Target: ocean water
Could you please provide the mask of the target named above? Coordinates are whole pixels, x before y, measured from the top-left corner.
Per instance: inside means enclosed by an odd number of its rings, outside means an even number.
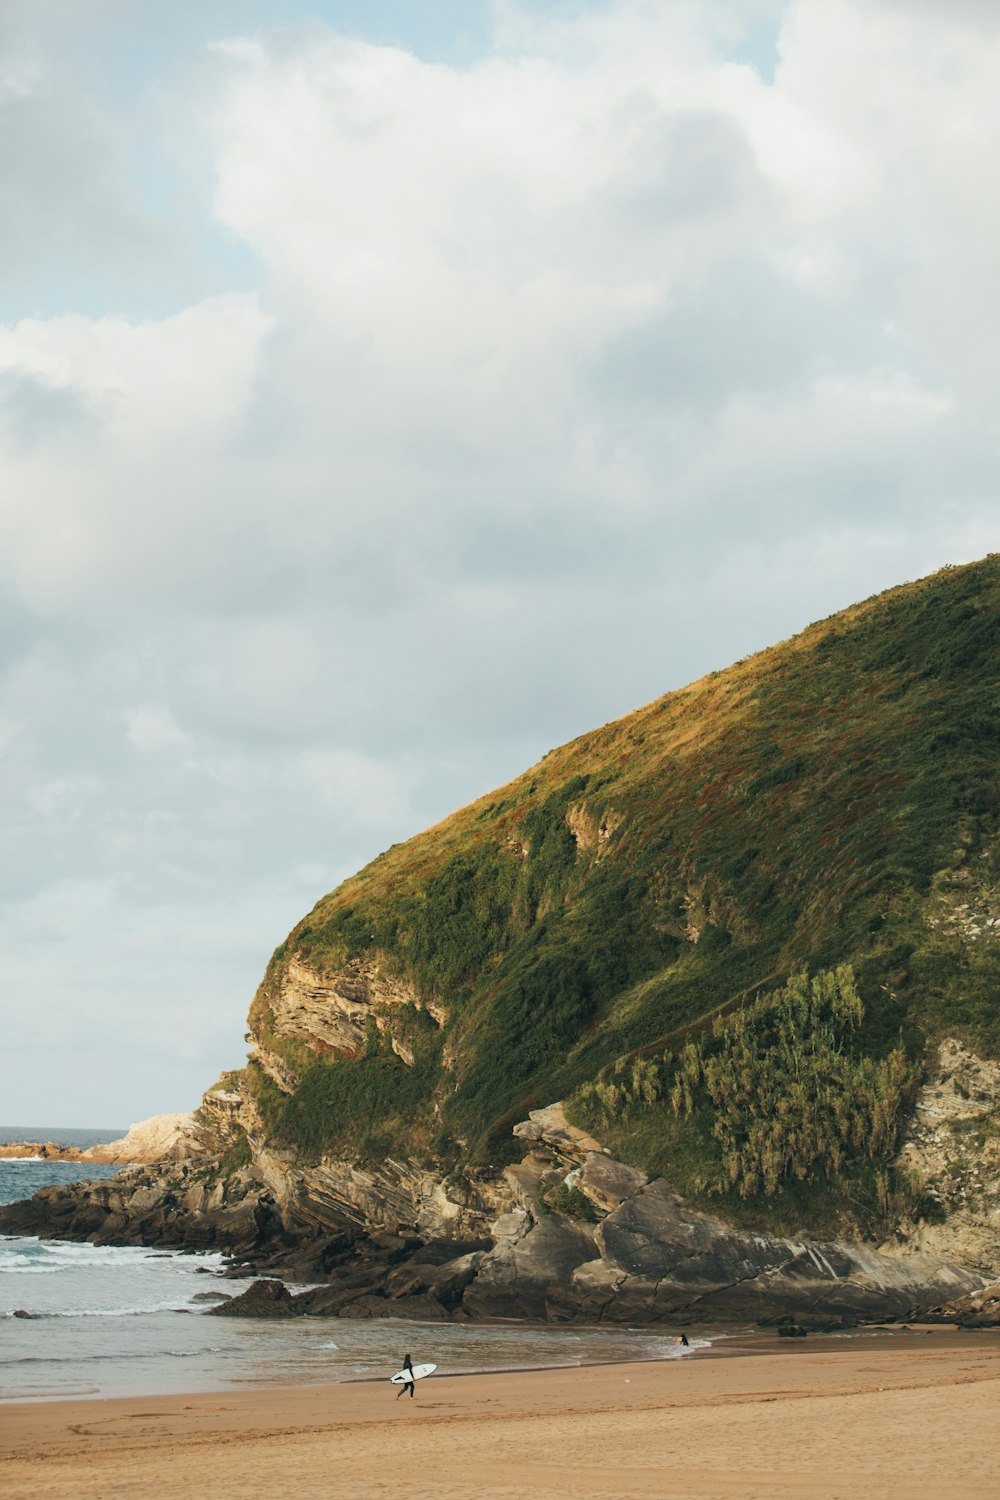
[[[0,1126],[0,1144],[27,1142],[43,1144],[53,1143],[66,1147],[76,1147],[83,1149],[96,1144],[104,1144],[122,1138],[126,1133],[126,1129],[80,1129],[60,1127],[30,1126]]]
[[[684,1352],[669,1331],[425,1324],[391,1320],[304,1319],[269,1321],[205,1318],[203,1292],[239,1293],[249,1282],[222,1277],[222,1256],[0,1236],[0,1401],[221,1390],[258,1385],[300,1384],[389,1377],[409,1351],[415,1362],[433,1361],[445,1373],[680,1357]],[[0,1161],[0,1202],[16,1201],[49,1184],[113,1175],[115,1168],[40,1161]],[[71,1132],[9,1132],[7,1139],[61,1139]],[[691,1335],[691,1349],[707,1347],[709,1339]],[[86,1139],[65,1144],[91,1144],[95,1133],[79,1132]],[[13,1316],[18,1308],[31,1314],[27,1319]]]
[[[50,1161],[37,1156],[28,1158],[0,1159],[0,1205],[29,1198],[42,1187],[52,1185],[65,1185],[85,1179],[91,1180],[113,1176],[120,1168],[113,1165]],[[81,1149],[119,1139],[125,1134],[124,1130],[89,1130],[31,1126],[0,1126],[0,1145],[18,1142],[49,1143]]]

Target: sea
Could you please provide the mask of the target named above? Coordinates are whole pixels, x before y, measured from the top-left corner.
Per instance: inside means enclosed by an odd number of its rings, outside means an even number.
[[[222,1256],[0,1236],[0,1401],[145,1395],[389,1378],[409,1352],[415,1363],[434,1362],[442,1374],[678,1358],[710,1344],[710,1339],[689,1332],[690,1349],[680,1346],[674,1334],[644,1329],[559,1328],[518,1325],[416,1324],[409,1320],[300,1319],[268,1321],[204,1317],[210,1293],[237,1294],[250,1282],[223,1276]],[[21,1200],[45,1186],[113,1176],[114,1166],[26,1159],[0,1161],[0,1204]],[[0,1142],[38,1141],[82,1148],[120,1138],[125,1130],[88,1131],[18,1126],[0,1128]]]

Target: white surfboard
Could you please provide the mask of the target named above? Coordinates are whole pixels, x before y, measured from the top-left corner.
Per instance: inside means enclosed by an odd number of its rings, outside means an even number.
[[[436,1364],[432,1363],[415,1364],[412,1369],[412,1373],[406,1370],[402,1370],[390,1377],[390,1383],[403,1384],[409,1382],[411,1378],[417,1380],[427,1377],[437,1369]]]

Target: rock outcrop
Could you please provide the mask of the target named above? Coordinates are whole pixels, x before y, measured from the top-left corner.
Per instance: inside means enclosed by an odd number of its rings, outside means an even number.
[[[216,1156],[127,1169],[111,1180],[43,1190],[31,1201],[0,1209],[0,1233],[225,1250],[239,1270],[323,1284],[288,1298],[270,1287],[213,1309],[229,1316],[405,1317],[424,1320],[510,1318],[563,1322],[656,1323],[726,1320],[812,1324],[834,1320],[905,1319],[951,1306],[962,1319],[993,1315],[989,1299],[978,1301],[985,1278],[960,1264],[924,1254],[887,1254],[866,1245],[784,1238],[734,1228],[685,1204],[669,1183],[614,1160],[556,1104],[534,1111],[513,1133],[528,1149],[524,1158],[494,1179],[445,1184],[417,1164],[389,1161],[367,1170],[341,1162],[302,1166],[265,1150],[254,1150],[254,1163],[224,1175]]]
[[[506,1170],[517,1205],[492,1225],[493,1245],[464,1296],[465,1311],[477,1318],[508,1315],[557,1321],[640,1323],[728,1320],[905,1319],[946,1300],[973,1293],[982,1286],[982,1277],[962,1266],[928,1256],[887,1255],[865,1245],[788,1239],[738,1230],[716,1218],[690,1209],[663,1178],[648,1182],[645,1174],[610,1159],[594,1140],[568,1123],[559,1104],[533,1113],[514,1133],[531,1145],[531,1154],[518,1166]],[[579,1193],[578,1217],[548,1208],[555,1183]]]
[[[84,1159],[83,1151],[75,1147],[65,1147],[55,1142],[36,1142],[23,1141],[0,1144],[0,1160],[24,1159],[31,1160],[37,1159],[53,1161],[79,1161]]]
[[[131,1125],[125,1136],[117,1141],[88,1148],[81,1155],[82,1160],[98,1163],[129,1165],[184,1159],[203,1154],[203,1148],[196,1134],[195,1112],[176,1112],[154,1116]]]
[[[235,1255],[249,1253],[282,1233],[283,1225],[266,1187],[246,1171],[226,1181],[200,1165],[179,1161],[168,1166],[138,1166],[125,1169],[109,1179],[41,1189],[32,1199],[0,1207],[0,1234],[33,1235],[52,1239],[85,1240],[98,1244],[131,1244],[198,1249],[221,1249]]]
[[[958,1298],[933,1311],[933,1315],[945,1321],[952,1322],[967,1328],[1000,1328],[1000,1282],[995,1282],[980,1290]]]
[[[688,1210],[666,1182],[656,1180],[607,1216],[594,1231],[595,1258],[576,1267],[568,1280],[549,1293],[550,1315],[586,1321],[651,1322],[701,1319],[770,1321],[787,1315],[803,1321],[811,1317],[906,1319],[939,1299],[978,1288],[977,1275],[927,1257],[893,1258],[861,1245],[790,1240],[737,1231],[718,1220]]]
[[[251,1013],[253,1057],[282,1091],[293,1092],[297,1081],[296,1070],[274,1044],[283,1040],[301,1044],[313,1052],[355,1059],[364,1049],[370,1025],[386,1035],[393,1049],[409,1066],[414,1062],[412,1049],[393,1027],[393,1013],[405,1006],[426,1011],[440,1026],[446,1017],[442,1005],[424,1000],[415,987],[385,974],[376,959],[352,960],[342,969],[324,974],[311,966],[299,955],[291,954],[277,971],[269,971],[255,998]]]
[[[269,1319],[293,1317],[295,1313],[292,1295],[281,1280],[271,1279],[255,1280],[245,1292],[207,1309],[207,1316],[238,1316]]]
[[[918,1096],[897,1163],[922,1189],[925,1209],[915,1222],[901,1224],[896,1240],[883,1247],[892,1254],[918,1252],[961,1261],[989,1272],[1000,1272],[1000,1063],[981,1058],[952,1037],[940,1043],[936,1062]]]

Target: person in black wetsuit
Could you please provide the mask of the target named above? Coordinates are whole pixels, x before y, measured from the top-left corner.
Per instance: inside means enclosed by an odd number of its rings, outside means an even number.
[[[399,1391],[397,1394],[397,1399],[408,1391],[411,1398],[413,1398],[415,1393],[415,1381],[413,1377],[413,1366],[411,1356],[408,1352],[403,1362],[401,1369],[403,1373],[408,1373],[410,1378],[402,1383]]]

